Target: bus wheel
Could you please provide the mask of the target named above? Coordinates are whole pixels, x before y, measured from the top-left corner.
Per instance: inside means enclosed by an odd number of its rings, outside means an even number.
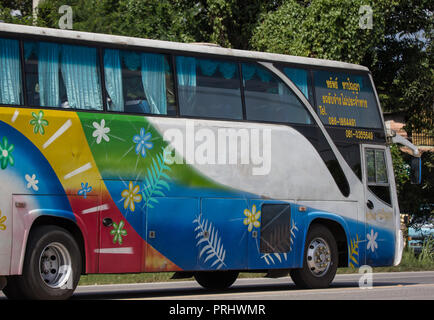
[[[238,276],[239,272],[237,271],[206,271],[202,272],[196,272],[194,275],[195,280],[203,287],[207,289],[225,289],[230,287],[236,280]]]
[[[56,226],[40,226],[31,232],[27,246],[22,275],[9,277],[7,285],[3,291],[8,298],[15,299],[32,299],[55,300],[67,299],[72,295],[79,281],[82,266],[80,249],[72,235],[64,229]]]
[[[324,288],[329,287],[335,276],[338,264],[338,254],[337,245],[333,235],[326,226],[316,224],[311,227],[307,236],[304,253],[303,262],[303,268],[299,269],[292,269],[290,272],[291,277],[298,288]]]

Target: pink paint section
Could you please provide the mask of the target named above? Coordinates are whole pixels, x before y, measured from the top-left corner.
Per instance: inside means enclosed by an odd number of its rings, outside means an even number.
[[[23,195],[14,195],[12,203],[13,207],[12,209],[13,215],[13,228],[12,237],[13,241],[12,246],[10,271],[10,275],[18,275],[22,273],[22,268],[24,260],[27,241],[30,229],[35,219],[40,216],[40,212],[32,209],[36,207],[30,197]],[[24,203],[25,207],[21,208],[16,206]]]

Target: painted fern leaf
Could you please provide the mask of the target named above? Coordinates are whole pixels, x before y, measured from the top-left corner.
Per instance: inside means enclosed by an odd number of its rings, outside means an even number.
[[[293,219],[292,222],[292,227],[290,229],[290,250],[292,250],[293,245],[296,239],[296,234],[299,230],[294,221]]]
[[[224,249],[222,241],[220,236],[219,236],[217,228],[214,227],[213,224],[206,219],[203,219],[201,214],[193,220],[193,223],[198,224],[194,230],[196,234],[197,244],[196,244],[200,249],[199,255],[199,259],[204,258],[204,263],[211,263],[210,267],[215,267],[217,270],[221,268],[226,265],[224,261],[226,256],[226,250]]]
[[[166,172],[169,172],[171,169],[166,163],[164,148],[163,151],[155,156],[152,160],[152,164],[147,168],[147,175],[145,178],[145,182],[143,186],[142,193],[144,200],[144,207],[148,207],[153,208],[155,204],[158,204],[158,198],[156,197],[161,197],[165,195],[164,192],[170,190],[170,187],[166,180],[170,179]]]
[[[356,239],[354,239],[350,240],[350,263],[349,261],[350,267],[355,268],[359,266],[359,239],[357,233],[356,235]]]
[[[287,261],[287,253],[266,253],[261,256],[261,259],[265,259],[264,260],[267,264],[268,265],[272,264],[281,263],[283,262],[282,258],[283,256],[284,261]],[[273,259],[273,255],[274,257],[276,259]]]

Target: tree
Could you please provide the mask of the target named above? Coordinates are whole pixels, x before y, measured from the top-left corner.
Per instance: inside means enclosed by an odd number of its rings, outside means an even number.
[[[0,4],[0,20],[7,23],[24,24],[32,24],[32,1],[26,0],[2,0]],[[11,14],[13,9],[16,12],[13,14]]]

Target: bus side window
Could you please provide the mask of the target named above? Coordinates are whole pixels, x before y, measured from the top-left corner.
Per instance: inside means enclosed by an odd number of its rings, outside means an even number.
[[[258,65],[250,63],[243,63],[242,68],[245,93],[246,111],[247,120],[252,120],[276,122],[294,123],[299,124],[312,124],[313,122],[311,117],[305,108],[292,91],[279,79],[266,69]]]
[[[366,172],[366,176],[368,188],[379,198],[391,206],[390,189],[387,174],[387,170],[384,150],[367,148],[365,150]]]
[[[19,44],[18,40],[0,38],[0,64],[1,68],[0,75],[0,104],[13,104],[20,105],[22,101],[21,75],[20,54]]]
[[[220,118],[240,120],[243,118],[240,80],[237,63],[224,60],[200,59],[192,57],[177,56],[176,63],[180,111],[180,114],[184,116],[194,116],[208,118]]]
[[[24,55],[28,104],[32,106],[53,107],[93,110],[101,110],[103,109],[99,67],[98,58],[98,53],[96,48],[74,45],[61,44],[48,42],[42,42],[24,41]]]
[[[105,85],[107,94],[107,103],[109,111],[115,111],[133,113],[172,115],[176,115],[173,79],[171,68],[168,57],[162,54],[146,53],[141,52],[112,49],[105,49],[103,58],[104,64]]]

